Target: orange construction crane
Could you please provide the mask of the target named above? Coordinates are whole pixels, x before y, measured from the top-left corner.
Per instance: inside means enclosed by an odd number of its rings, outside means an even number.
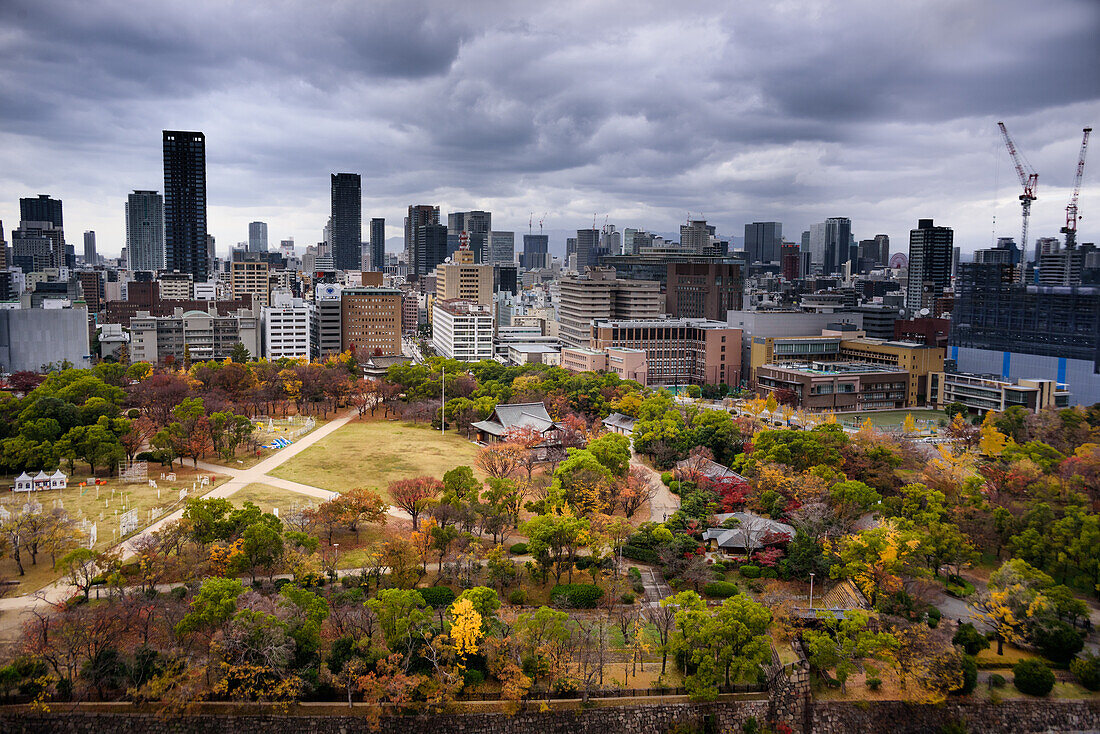
[[[1028,245],[1028,234],[1031,203],[1037,198],[1038,175],[1027,161],[1018,151],[1003,122],[998,122],[998,126],[1014,164],[1017,175],[1024,191],[1019,197],[1022,207],[1022,232],[1020,245],[1021,249],[1021,275],[1023,278],[1024,266],[1024,258]],[[1039,255],[1036,250],[1036,261]]]
[[[1082,180],[1088,142],[1092,127],[1085,127],[1083,131],[1083,138],[1079,153],[1071,199],[1066,208],[1066,226],[1060,230],[1065,236],[1065,245],[1067,249],[1075,249],[1076,243],[1076,232],[1078,217],[1078,202]]]

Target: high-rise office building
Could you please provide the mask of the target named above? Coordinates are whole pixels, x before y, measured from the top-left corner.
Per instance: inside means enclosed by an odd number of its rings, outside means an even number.
[[[514,262],[515,258],[514,232],[506,231],[490,231],[489,238],[489,257],[486,262],[493,264],[510,264]]]
[[[920,219],[917,228],[910,231],[906,307],[915,312],[933,307],[936,298],[943,294],[950,284],[953,244],[953,231],[950,227],[934,226],[932,219]]]
[[[341,351],[351,350],[362,357],[372,355],[401,355],[402,313],[402,292],[394,288],[370,287],[345,287],[341,293]]]
[[[706,220],[692,220],[687,224],[680,226],[680,248],[701,255],[710,245],[711,238],[715,233],[715,227],[707,225]]]
[[[740,264],[686,263],[668,263],[666,293],[666,310],[671,316],[681,318],[702,318],[712,320],[725,321],[728,310],[738,311],[742,309],[743,297],[743,280]]]
[[[443,300],[461,299],[492,306],[494,289],[494,266],[490,264],[475,264],[472,251],[468,249],[459,249],[453,256],[451,262],[442,263],[435,268],[436,290],[436,298]]]
[[[369,245],[371,270],[376,271],[383,271],[385,266],[385,218],[372,218],[370,221]]]
[[[600,240],[600,232],[596,229],[579,229],[577,233],[576,242],[574,251],[576,255],[576,269],[578,273],[584,273],[586,267],[597,267],[599,263],[598,251]]]
[[[489,235],[491,231],[491,212],[475,210],[466,212],[453,212],[448,215],[448,234],[454,236],[461,235],[464,231],[468,236],[467,241],[470,249],[474,254],[475,262],[480,263],[490,262],[488,253]]]
[[[249,223],[249,230],[248,251],[253,252],[268,252],[268,227],[267,223],[258,221]]]
[[[549,268],[548,235],[540,234],[524,234],[523,239],[523,250],[520,264],[524,269]]]
[[[125,206],[126,227],[127,268],[136,271],[156,271],[165,269],[164,220],[163,199],[157,191],[136,190],[128,196]]]
[[[164,268],[171,271],[191,273],[196,281],[207,279],[212,263],[208,262],[207,237],[207,201],[205,155],[205,137],[202,132],[164,130],[163,135],[164,197],[163,209],[164,225]]]
[[[563,277],[560,284],[559,320],[560,324],[559,336],[564,344],[575,347],[588,346],[591,336],[591,327],[594,319],[620,318],[627,319],[656,319],[661,313],[664,303],[659,281],[618,280],[614,269],[598,268],[587,270],[584,275]]]
[[[35,222],[48,222],[55,228],[63,228],[63,209],[61,200],[52,198],[46,194],[40,194],[35,198],[20,198],[20,221]]]
[[[745,225],[744,246],[749,263],[764,262],[764,263],[779,262],[782,243],[782,222],[755,222]]]
[[[331,174],[331,234],[332,256],[337,270],[358,270],[361,266],[362,213],[361,190],[361,178],[359,174],[351,173]]]
[[[447,229],[444,225],[436,223],[422,225],[417,227],[414,240],[414,247],[415,259],[409,263],[409,275],[413,279],[432,274],[437,266],[447,259],[448,235]]]
[[[421,275],[427,274],[427,270],[420,272],[418,262],[425,260],[418,251],[418,233],[420,228],[426,225],[439,225],[440,210],[438,206],[426,205],[410,205],[404,223],[404,239],[406,259],[411,280],[415,280]],[[446,249],[446,228],[444,228],[444,253]]]
[[[889,261],[889,237],[884,234],[880,234],[871,239],[859,241],[857,249],[857,258],[866,270],[887,265]]]
[[[84,250],[83,254],[86,265],[96,265],[98,261],[96,249],[96,236],[94,231],[85,231],[83,235],[84,245]]]
[[[803,234],[804,243],[803,250],[811,253],[812,263],[821,265],[823,274],[831,274],[839,272],[843,269],[843,265],[852,259],[854,247],[852,243],[850,219],[842,217],[832,217],[823,222],[811,225],[807,238],[806,233]]]

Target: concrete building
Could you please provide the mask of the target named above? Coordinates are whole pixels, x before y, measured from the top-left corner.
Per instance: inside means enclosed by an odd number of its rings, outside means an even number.
[[[433,336],[432,345],[437,353],[447,358],[471,362],[493,359],[493,318],[491,306],[468,301],[436,299],[433,304],[432,317]]]
[[[741,265],[706,263],[668,263],[666,298],[666,312],[673,317],[698,318],[721,321],[725,321],[728,311],[740,311],[743,304],[743,279]]]
[[[491,212],[479,210],[464,212],[453,212],[448,214],[447,234],[453,238],[457,238],[464,234],[470,250],[474,253],[474,261],[478,263],[491,263],[490,242],[490,233],[492,229],[492,217]],[[452,254],[456,247],[448,247],[447,255]],[[452,239],[456,244],[458,239]]]
[[[494,264],[513,264],[515,261],[515,233],[510,231],[491,231],[489,234],[489,250],[490,256],[487,262]]]
[[[342,324],[341,285],[328,283],[315,286],[313,308],[311,312],[310,331],[311,356],[315,359],[323,358],[341,352],[343,335]]]
[[[130,320],[131,339],[130,348],[132,361],[143,361],[155,364],[167,361],[182,364],[189,358],[191,362],[228,359],[236,343],[242,343],[251,355],[261,354],[259,319],[252,310],[243,309],[234,314],[221,317],[216,310],[204,311],[175,308],[172,315],[159,317],[141,311]]]
[[[247,248],[249,252],[268,252],[268,225],[264,222],[257,221],[249,223],[249,236]]]
[[[164,269],[191,274],[195,280],[206,280],[213,265],[208,258],[207,227],[207,202],[205,152],[205,137],[202,132],[164,130],[163,135],[164,197]]]
[[[128,196],[125,204],[127,267],[134,271],[156,271],[163,270],[165,266],[164,227],[164,204],[161,195],[157,191],[136,190]]]
[[[523,251],[520,257],[520,266],[529,270],[550,267],[550,256],[548,252],[548,235],[538,234],[524,234],[523,239]]]
[[[560,365],[571,372],[604,371],[613,372],[622,379],[635,381],[644,386],[648,386],[648,363],[647,354],[644,349],[609,347],[602,349],[595,349],[587,347],[561,349],[560,356]]]
[[[165,300],[193,300],[193,278],[191,273],[175,272],[165,272],[160,274],[157,280],[160,290],[160,297]]]
[[[1034,413],[1049,407],[1061,408],[1069,405],[1070,393],[1067,387],[1052,380],[1034,379],[1004,380],[992,375],[941,372],[930,374],[930,401],[939,409],[956,402],[981,415],[991,411],[1001,413],[1010,407],[1022,407]]]
[[[559,347],[548,344],[513,343],[508,345],[507,362],[512,365],[535,364],[544,364],[550,366],[558,366],[561,362],[561,351]]]
[[[263,357],[269,360],[284,358],[301,359],[309,359],[311,354],[310,341],[310,305],[301,299],[292,297],[288,294],[278,293],[274,296],[274,304],[261,309],[262,343]]]
[[[680,248],[685,251],[701,255],[710,247],[711,239],[715,233],[715,227],[707,225],[706,220],[692,220],[685,224],[680,226]]]
[[[230,264],[230,282],[233,298],[241,298],[245,293],[252,296],[254,308],[258,310],[268,306],[270,302],[270,270],[267,262],[245,262],[235,261]]]
[[[588,346],[591,338],[592,321],[600,319],[654,319],[660,315],[664,305],[658,282],[616,279],[615,269],[601,268],[589,268],[584,275],[563,277],[560,282],[561,295],[559,308],[561,341],[567,346]]]
[[[361,255],[362,221],[361,176],[355,173],[335,173],[330,176],[331,252],[336,270],[355,270],[360,268]]]
[[[92,367],[88,321],[88,313],[84,307],[66,308],[0,308],[0,372],[10,373],[20,371],[39,372],[45,364],[59,364],[67,362],[78,368]]]
[[[951,282],[953,247],[953,231],[950,227],[934,226],[932,219],[920,219],[917,228],[910,231],[908,265],[908,277],[906,295],[906,307],[915,314],[923,309],[932,309],[936,299],[946,291]]]
[[[382,272],[385,266],[385,219],[376,217],[370,220],[369,244],[370,260],[370,266],[372,270]]]
[[[598,320],[593,323],[590,347],[599,351],[609,347],[639,349],[646,351],[648,384],[655,385],[699,384],[739,384],[741,377],[741,332],[722,322],[699,319],[658,319],[654,320]]]
[[[98,262],[98,258],[96,248],[96,235],[94,231],[84,231],[83,238],[84,247],[83,252],[84,262],[89,266],[95,266]]]
[[[747,255],[749,263],[762,263],[780,262],[780,251],[782,244],[782,222],[755,222],[744,226],[744,249]]]
[[[420,321],[419,316],[420,311],[419,298],[415,292],[407,291],[403,291],[402,300],[402,330],[403,334],[416,334],[419,329],[419,325]]]
[[[342,330],[341,351],[353,350],[356,354],[369,355],[390,355],[401,354],[402,314],[402,292],[395,288],[371,287],[345,287],[341,293],[341,326]]]
[[[491,305],[493,301],[494,269],[493,264],[475,264],[474,253],[471,249],[460,249],[454,253],[453,261],[438,265],[435,270],[436,297],[445,300],[466,300],[485,305]]]
[[[905,370],[858,362],[823,362],[762,365],[757,371],[756,390],[759,397],[766,398],[769,394],[782,391],[794,395],[796,406],[812,410],[824,410],[838,412],[905,408],[908,376]]]

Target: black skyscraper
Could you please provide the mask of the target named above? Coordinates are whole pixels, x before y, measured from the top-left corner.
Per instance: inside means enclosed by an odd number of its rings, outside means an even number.
[[[383,271],[385,264],[385,218],[372,218],[370,222],[370,251],[371,269],[375,271]]]
[[[192,274],[196,281],[207,281],[210,266],[207,255],[207,210],[205,152],[205,135],[201,132],[164,130],[163,135],[165,263],[166,270]]]
[[[936,299],[944,293],[950,283],[953,248],[953,231],[950,227],[934,226],[932,219],[919,219],[917,229],[910,230],[910,236],[906,306],[912,311],[917,312],[925,308],[931,309]]]
[[[35,198],[20,198],[20,220],[27,222],[48,222],[57,228],[63,228],[62,201],[50,198],[47,194],[41,194]]]
[[[782,224],[778,222],[755,222],[744,226],[744,247],[749,263],[764,262],[779,262],[782,243]]]
[[[548,247],[548,235],[541,234],[537,235],[531,234],[525,234],[523,237],[523,252],[521,255],[521,266],[527,269],[543,268],[549,266]]]
[[[332,250],[335,267],[340,270],[358,270],[361,266],[361,247],[362,237],[361,218],[361,179],[359,174],[349,173],[331,174],[331,215],[332,229],[331,238]]]

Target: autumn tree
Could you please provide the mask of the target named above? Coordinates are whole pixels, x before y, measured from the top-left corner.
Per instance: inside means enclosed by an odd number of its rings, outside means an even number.
[[[490,444],[480,449],[474,463],[482,472],[491,477],[501,479],[509,478],[518,468],[525,450],[521,445],[508,442]]]

